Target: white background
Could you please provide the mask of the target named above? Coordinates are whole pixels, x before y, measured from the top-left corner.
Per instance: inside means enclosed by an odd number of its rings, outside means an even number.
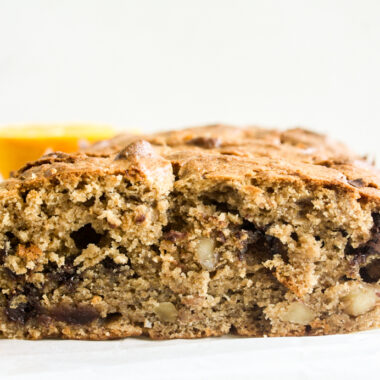
[[[214,122],[286,127],[300,125],[326,132],[349,143],[359,152],[376,153],[380,130],[380,2],[376,0],[339,1],[329,0],[262,0],[139,0],[133,1],[107,0],[0,0],[0,124],[39,122],[91,122],[138,127],[147,131]]]
[[[285,127],[302,125],[327,133],[348,143],[359,152],[377,154],[380,136],[380,1],[286,0],[273,1],[233,0],[138,0],[134,1],[34,0],[0,0],[0,125],[42,122],[90,122],[111,124],[121,127],[138,127],[146,131],[217,122]],[[281,372],[284,378],[358,378],[359,374],[376,378],[380,369],[379,332],[344,337],[283,340],[218,340],[153,343],[142,340],[131,340],[114,343],[42,342],[25,343],[4,341],[0,343],[0,374],[44,376],[63,376],[69,370],[70,376],[91,374],[92,379],[107,375],[120,376],[162,378],[180,378],[178,370],[186,368],[186,378],[231,378],[233,373],[245,378],[277,378]]]

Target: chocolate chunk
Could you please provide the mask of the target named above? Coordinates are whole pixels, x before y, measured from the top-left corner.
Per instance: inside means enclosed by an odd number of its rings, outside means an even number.
[[[192,145],[200,147],[207,149],[211,149],[220,147],[221,143],[221,139],[219,138],[205,137],[200,136],[192,139],[187,142],[188,145]]]
[[[10,250],[15,250],[19,244],[19,239],[11,232],[6,232],[5,234],[8,240],[9,244]],[[6,248],[4,249],[7,249],[7,245]],[[7,252],[6,252],[7,254],[9,253]]]
[[[172,166],[173,174],[175,177],[175,181],[178,181],[179,179],[180,164],[177,162],[172,162]]]
[[[73,291],[82,279],[77,273],[76,267],[73,264],[74,257],[67,257],[65,260],[65,266],[57,267],[56,263],[51,263],[47,266],[46,266],[44,271],[49,279],[56,282],[58,286],[63,285],[67,286],[70,291]]]
[[[265,235],[266,244],[268,248],[271,257],[272,256],[276,254],[280,254],[284,259],[286,257],[287,253],[287,251],[283,243],[276,237],[269,235]]]
[[[291,238],[295,241],[298,242],[298,234],[296,232],[292,232],[291,234]]]
[[[374,223],[374,227],[376,227],[379,232],[380,230],[380,213],[373,213],[372,216]]]
[[[107,324],[113,323],[119,321],[122,316],[122,314],[118,312],[114,312],[116,313],[111,313],[107,314],[106,318],[104,318],[104,322]]]
[[[380,259],[375,259],[377,260],[374,260],[364,267],[360,268],[359,274],[363,280],[364,281],[368,283],[373,283],[377,282],[380,278]]]
[[[311,209],[315,206],[314,205],[312,201],[312,198],[302,198],[304,199],[300,199],[295,203],[299,206],[307,209]]]
[[[265,261],[271,259],[275,254],[279,254],[283,259],[286,263],[288,261],[287,250],[284,244],[277,238],[273,236],[266,234],[264,229],[259,229],[255,227],[253,223],[245,221],[243,227],[250,228],[250,230],[243,229],[237,232],[237,238],[242,233],[247,237],[243,243],[243,247],[239,253],[238,251],[239,259],[241,260],[245,259],[250,261],[250,258],[256,258],[260,261]]]
[[[349,244],[346,248],[346,253],[350,254],[361,255],[380,255],[380,214],[372,214],[374,224],[371,230],[371,239],[367,242],[362,244],[358,247],[354,249]]]
[[[349,184],[353,186],[358,188],[366,186],[365,185],[365,183],[362,178],[357,178],[359,179],[349,180],[347,181]]]
[[[91,224],[86,224],[86,225],[82,227],[78,230],[73,232],[71,232],[70,236],[74,241],[75,244],[78,249],[84,249],[90,244],[95,244],[95,245],[99,244],[102,235],[97,233],[94,229]]]
[[[9,301],[5,309],[5,314],[10,321],[15,322],[20,324],[24,324],[30,319],[35,317],[41,313],[41,309],[39,300],[40,296],[39,290],[35,288],[32,284],[26,284],[24,288],[24,293],[27,299],[27,302],[22,302],[18,304],[14,309],[11,305]]]
[[[38,302],[41,296],[41,292],[34,284],[30,283],[25,283],[24,287],[23,292],[27,297],[29,302],[34,303]]]
[[[81,305],[77,306],[67,305],[59,305],[49,311],[49,316],[58,321],[64,322],[70,324],[74,324],[83,325],[88,324],[95,320],[95,319],[99,318],[99,312],[93,307],[89,305]]]
[[[32,309],[28,303],[20,303],[16,308],[12,308],[8,305],[5,309],[5,313],[7,317],[10,321],[15,322],[21,324],[25,324],[28,319],[30,318],[30,314],[29,314]]]
[[[94,205],[95,203],[95,197],[91,197],[91,198],[87,200],[82,204],[86,207],[90,207]]]
[[[359,273],[363,281],[370,283],[377,282],[380,277],[380,259],[375,259],[371,261],[366,265],[369,257],[380,256],[380,213],[373,213],[372,215],[374,224],[371,230],[371,237],[369,241],[360,245],[356,248],[353,248],[349,242],[345,249],[345,253],[349,258],[350,265],[362,267],[359,269]]]
[[[126,248],[127,247],[121,246],[119,248],[118,246],[118,251],[123,254],[127,254],[128,252]]]
[[[21,197],[22,198],[24,203],[26,203],[27,196],[29,193],[28,189],[27,191],[23,191],[20,193]]]
[[[111,258],[107,256],[106,258],[101,261],[101,263],[106,269],[113,270],[117,269],[121,266],[119,264],[115,263],[115,261]]]

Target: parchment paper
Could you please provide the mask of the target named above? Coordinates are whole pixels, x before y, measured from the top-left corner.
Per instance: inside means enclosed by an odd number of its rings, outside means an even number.
[[[380,330],[375,330],[353,334],[319,337],[285,338],[250,338],[228,337],[191,340],[153,341],[143,338],[130,338],[122,340],[101,342],[75,341],[32,341],[0,340],[0,378],[31,379],[92,379],[241,379],[360,379],[371,380],[380,379]]]

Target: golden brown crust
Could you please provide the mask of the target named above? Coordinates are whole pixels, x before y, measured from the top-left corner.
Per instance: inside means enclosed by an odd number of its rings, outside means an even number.
[[[365,196],[380,200],[380,171],[365,159],[351,152],[344,146],[331,140],[326,136],[298,128],[285,131],[269,130],[254,127],[238,128],[220,125],[214,125],[201,128],[194,128],[145,136],[121,135],[109,140],[98,143],[81,153],[69,154],[56,152],[45,156],[35,162],[27,164],[12,176],[16,179],[28,181],[50,176],[57,172],[73,175],[84,172],[102,172],[111,174],[123,171],[126,160],[115,160],[118,154],[130,144],[139,141],[143,145],[145,139],[155,149],[148,154],[156,154],[159,160],[147,158],[144,168],[147,174],[151,167],[157,170],[158,161],[167,160],[186,167],[188,171],[211,173],[213,177],[240,179],[248,174],[252,177],[265,175],[280,181],[298,179],[328,185],[339,186]],[[142,151],[135,151],[138,161]]]

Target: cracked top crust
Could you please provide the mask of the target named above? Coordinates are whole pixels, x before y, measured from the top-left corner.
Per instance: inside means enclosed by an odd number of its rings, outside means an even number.
[[[239,128],[222,125],[209,126],[140,136],[124,134],[95,144],[84,151],[71,154],[57,152],[46,155],[35,161],[27,164],[1,185],[9,190],[22,184],[39,183],[43,186],[43,182],[57,176],[67,181],[84,173],[97,174],[127,174],[132,178],[142,181],[159,192],[168,192],[174,183],[173,172],[182,179],[186,177],[205,179],[238,181],[255,178],[269,178],[273,181],[304,181],[333,186],[351,191],[354,196],[369,198],[377,202],[380,200],[380,171],[365,159],[353,153],[342,144],[332,141],[326,136],[299,128],[282,131],[265,129],[254,127]]]

